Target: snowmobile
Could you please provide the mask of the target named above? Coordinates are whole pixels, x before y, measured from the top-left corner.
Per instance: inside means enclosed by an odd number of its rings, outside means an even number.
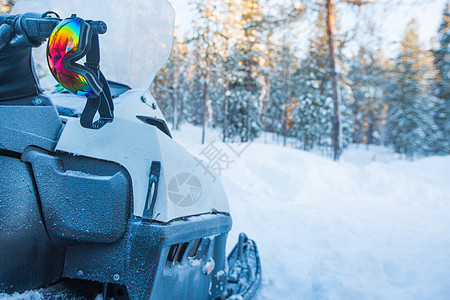
[[[198,165],[198,160],[173,140],[163,115],[149,88],[155,76],[170,55],[174,23],[174,10],[166,0],[135,0],[132,5],[118,0],[88,1],[84,0],[70,1],[54,0],[30,1],[18,0],[11,15],[0,15],[0,294],[37,290],[47,299],[119,299],[251,299],[254,295],[261,280],[261,267],[256,243],[242,233],[234,249],[226,256],[226,240],[232,224],[228,203],[222,184]],[[48,40],[45,53],[38,47]]]

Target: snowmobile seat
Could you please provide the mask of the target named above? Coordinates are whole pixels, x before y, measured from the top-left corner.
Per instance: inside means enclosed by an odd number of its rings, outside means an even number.
[[[31,145],[47,150],[53,151],[55,147],[61,130],[63,126],[59,115],[51,101],[43,95],[41,95],[5,101],[0,101],[0,150],[12,151],[18,153],[23,153],[24,149]]]

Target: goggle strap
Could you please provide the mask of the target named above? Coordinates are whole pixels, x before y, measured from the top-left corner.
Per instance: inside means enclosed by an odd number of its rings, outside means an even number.
[[[100,104],[98,110],[101,117],[112,120],[114,117],[114,108],[112,99],[109,87],[106,79],[103,74],[99,71],[99,77],[100,81],[103,85],[103,90],[101,94],[101,99]]]
[[[97,74],[99,80],[103,86],[102,92],[97,96],[88,97],[87,102],[80,119],[80,122],[83,127],[93,129],[100,129],[106,124],[113,121],[114,115],[113,113],[114,109],[112,98],[107,80],[99,69],[100,55],[98,34],[93,34],[91,40],[90,48],[86,56],[85,66],[87,66]],[[98,111],[99,119],[94,122],[94,117]]]
[[[97,96],[89,97],[88,96],[86,104],[80,119],[80,124],[81,122],[82,127],[87,128],[93,129],[94,128],[93,123],[94,118],[96,113],[97,113],[99,107],[101,95]]]
[[[82,127],[92,129],[100,129],[106,124],[113,121],[114,116],[113,111],[113,103],[108,84],[103,74],[99,70],[99,78],[103,85],[103,90],[98,96],[94,96],[88,97],[86,105],[81,116],[80,121]],[[94,118],[97,112],[99,113],[99,119],[94,122]]]
[[[100,58],[99,41],[98,34],[92,34],[90,45],[90,49],[86,55],[86,59],[85,66],[89,67],[91,69],[96,73],[99,69]]]

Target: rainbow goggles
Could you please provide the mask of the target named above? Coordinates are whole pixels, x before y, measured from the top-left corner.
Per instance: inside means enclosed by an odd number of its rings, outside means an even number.
[[[81,125],[87,128],[98,129],[113,120],[113,104],[111,95],[107,81],[101,72],[99,67],[100,59],[99,42],[98,35],[106,32],[106,24],[101,21],[94,21],[84,20],[73,14],[71,17],[63,20],[55,27],[48,41],[47,48],[47,62],[53,77],[58,81],[60,85],[73,94],[87,97],[87,102],[80,119]],[[94,118],[98,111],[99,116],[98,120],[94,122]],[[85,58],[85,64],[76,63]]]

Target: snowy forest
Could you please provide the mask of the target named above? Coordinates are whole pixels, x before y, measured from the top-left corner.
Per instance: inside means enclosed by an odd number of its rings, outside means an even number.
[[[205,127],[219,128],[224,142],[249,142],[266,132],[281,145],[290,145],[305,150],[319,150],[332,157],[334,117],[333,88],[333,74],[330,52],[329,27],[330,13],[325,4],[295,1],[290,7],[265,3],[258,0],[197,0],[189,3],[198,15],[189,31],[176,30],[172,54],[169,61],[156,77],[152,91],[167,119],[176,131],[185,122],[204,127],[201,140],[205,141]],[[418,39],[418,21],[410,19],[402,39],[396,46],[396,51],[388,56],[381,45],[376,19],[359,26],[352,35],[335,34],[337,91],[339,127],[339,153],[335,153],[336,160],[349,143],[385,145],[408,158],[449,153],[449,123],[448,119],[450,91],[450,13],[448,3],[441,16],[442,20],[431,50],[427,49]],[[305,50],[301,50],[293,37],[299,34],[302,22],[313,17],[306,31],[310,32]],[[344,1],[343,5],[358,5],[360,10],[369,5],[371,1]],[[339,30],[340,6],[335,5],[336,25]],[[356,34],[363,38],[354,39]]]

